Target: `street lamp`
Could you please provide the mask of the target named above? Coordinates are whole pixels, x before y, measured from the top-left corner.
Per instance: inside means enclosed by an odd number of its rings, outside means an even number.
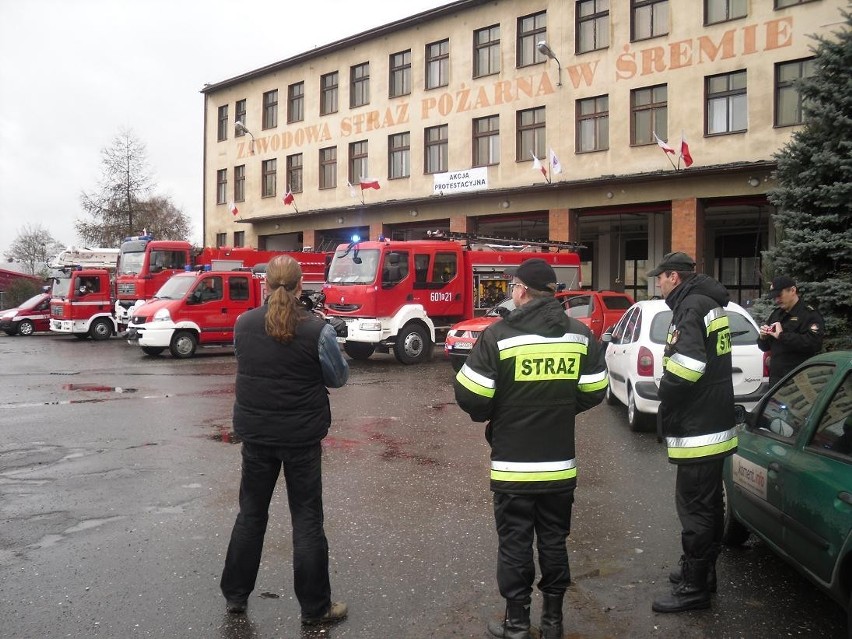
[[[238,133],[242,132],[247,134],[251,137],[250,146],[250,153],[254,155],[254,143],[255,143],[253,134],[249,131],[242,121],[238,120],[235,123],[235,132]]]
[[[543,55],[557,62],[558,70],[558,81],[557,86],[562,87],[561,78],[561,64],[551,48],[549,46],[546,41],[542,40],[537,43],[537,50]]]

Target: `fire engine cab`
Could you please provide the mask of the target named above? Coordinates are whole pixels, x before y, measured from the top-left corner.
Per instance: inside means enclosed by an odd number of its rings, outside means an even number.
[[[324,290],[326,313],[345,319],[347,336],[338,338],[344,345],[345,352],[354,359],[367,359],[376,351],[387,352],[391,349],[398,360],[405,364],[419,363],[431,357],[434,345],[454,323],[482,314],[506,293],[511,277],[505,271],[532,257],[542,258],[552,265],[563,289],[580,289],[580,261],[574,244],[555,242],[530,242],[459,234],[437,238],[409,241],[361,241],[355,236],[350,244],[340,245],[333,257]],[[553,249],[570,249],[564,252],[548,252]]]

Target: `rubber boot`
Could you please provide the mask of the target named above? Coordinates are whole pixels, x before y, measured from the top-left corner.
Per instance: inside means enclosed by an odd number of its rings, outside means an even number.
[[[543,593],[543,606],[541,618],[541,639],[563,639],[563,604],[564,594],[551,594]]]
[[[708,562],[707,583],[707,588],[710,593],[717,593],[717,583],[716,564],[715,559]],[[685,557],[681,556],[678,569],[671,572],[669,576],[669,581],[673,584],[679,584],[682,580],[682,567]]]
[[[530,630],[530,604],[528,603],[507,600],[506,609],[503,622],[489,621],[487,628],[489,637],[496,639],[531,639]]]
[[[653,611],[663,613],[672,613],[709,608],[711,603],[710,592],[707,587],[709,560],[695,560],[685,559],[682,564],[682,581],[673,587],[671,594],[656,598],[651,606]]]

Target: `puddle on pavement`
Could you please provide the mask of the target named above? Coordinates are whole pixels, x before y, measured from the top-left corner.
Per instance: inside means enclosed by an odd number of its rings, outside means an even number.
[[[93,384],[65,384],[61,387],[65,390],[76,391],[99,392],[131,393],[137,392],[137,389]]]
[[[237,433],[227,426],[223,426],[215,429],[213,433],[208,436],[210,439],[224,443],[231,444],[236,444],[241,443],[241,439]]]

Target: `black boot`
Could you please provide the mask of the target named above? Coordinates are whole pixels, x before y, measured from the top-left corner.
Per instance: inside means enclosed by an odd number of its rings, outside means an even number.
[[[710,593],[717,593],[717,585],[716,564],[715,559],[708,562],[707,583],[707,588]],[[681,556],[678,569],[671,572],[669,576],[669,581],[673,584],[679,584],[682,580],[682,565],[685,560],[685,556]]]
[[[563,639],[563,604],[564,594],[551,594],[543,593],[543,606],[541,618],[541,639]]]
[[[487,628],[489,636],[495,639],[531,639],[530,630],[530,604],[522,602],[507,600],[507,604],[503,623],[492,621],[489,622]]]
[[[671,594],[662,596],[655,599],[652,605],[652,611],[664,613],[672,613],[709,608],[711,603],[710,593],[707,587],[709,564],[708,560],[697,560],[687,559],[682,562],[682,581],[674,587]]]

